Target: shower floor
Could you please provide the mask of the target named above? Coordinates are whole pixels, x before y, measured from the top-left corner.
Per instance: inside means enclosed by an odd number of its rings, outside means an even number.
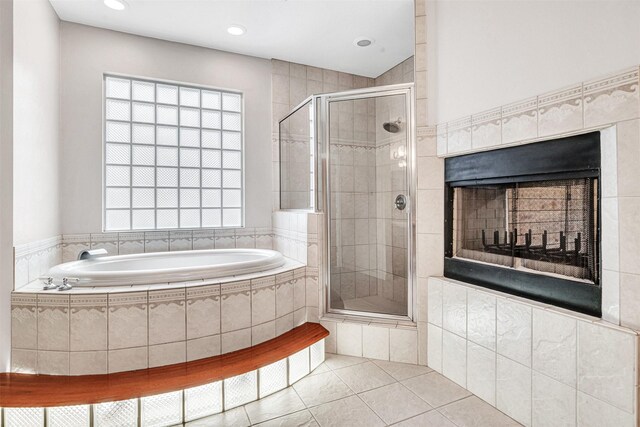
[[[370,312],[397,315],[407,315],[407,303],[395,301],[376,295],[372,296],[336,301],[332,302],[332,308],[366,312]]]

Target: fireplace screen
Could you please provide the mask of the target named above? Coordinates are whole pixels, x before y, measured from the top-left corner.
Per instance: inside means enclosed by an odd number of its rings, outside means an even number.
[[[510,267],[520,270],[545,274],[597,284],[598,280],[597,251],[600,247],[597,241],[598,213],[597,193],[598,185],[596,178],[581,178],[507,184],[455,187],[453,197],[453,257]]]

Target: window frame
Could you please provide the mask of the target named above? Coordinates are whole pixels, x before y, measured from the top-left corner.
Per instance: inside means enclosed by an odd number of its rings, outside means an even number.
[[[246,227],[245,130],[245,94],[242,90],[203,85],[117,73],[105,72],[102,76],[102,201],[101,211],[103,232],[150,232],[233,229]],[[224,151],[240,151],[240,225],[224,225],[223,172],[222,156]],[[107,144],[120,144],[129,148],[129,162],[119,166],[129,167],[129,186],[107,186],[107,166],[114,166],[107,163]],[[158,187],[158,168],[165,167],[158,164],[158,147],[175,147],[178,151],[177,166],[167,166],[175,169],[178,175],[176,187]],[[197,129],[199,133],[199,145],[193,148],[198,150],[200,162],[198,167],[182,167],[180,162],[181,132],[182,128]],[[220,168],[207,168],[202,166],[202,130],[212,130],[220,132],[220,147],[211,149],[220,151]],[[218,109],[202,108],[202,93],[199,93],[199,107],[184,106],[180,104],[180,89],[193,89],[220,93],[220,105]],[[222,145],[223,131],[222,119],[225,111],[240,114],[240,131],[232,131],[240,134],[240,148],[224,150]],[[107,208],[107,188],[129,188],[129,206],[125,208]],[[129,143],[107,142],[107,122],[124,123],[129,125]],[[107,100],[120,100],[129,102],[129,120],[107,119]],[[107,82],[109,78],[129,80],[129,99],[107,97]],[[141,187],[133,185],[133,166],[151,167],[154,169],[153,186]],[[153,189],[154,208],[133,208],[133,190],[138,188]],[[154,101],[134,101],[133,96],[133,81],[154,84]],[[154,144],[134,144],[133,139],[134,124],[139,124],[153,126]],[[136,102],[152,105],[154,109],[154,123],[133,121],[133,105]],[[154,153],[153,165],[133,165],[133,150],[135,146],[153,147]],[[129,212],[129,228],[107,228],[107,211],[125,211]],[[133,213],[137,210],[154,210],[154,228],[134,228]],[[166,208],[158,207],[158,189],[173,188],[177,193],[177,204],[175,208]],[[168,106],[177,108],[177,123],[173,125],[159,124],[157,120],[158,106]],[[158,130],[160,126],[174,127],[177,133],[177,145],[157,145]],[[199,206],[196,208],[180,207],[180,193],[181,189],[197,189],[199,193]],[[177,104],[172,104],[158,102],[158,85],[176,86],[177,90]],[[197,127],[181,125],[181,107],[198,109],[200,123]],[[180,187],[180,175],[182,170],[197,170],[200,176],[199,187]],[[177,210],[177,227],[158,227],[158,212],[164,210]],[[199,211],[199,226],[180,227],[181,213],[185,208]],[[207,128],[202,126],[202,111],[219,111],[221,122],[219,128]],[[204,187],[202,181],[202,170],[220,170],[220,187]],[[203,207],[203,191],[209,189],[219,190],[220,208]],[[220,226],[203,226],[203,213],[204,209],[218,209],[220,213]],[[239,111],[223,110],[222,99],[224,94],[240,95]],[[234,206],[226,209],[239,209]],[[237,188],[225,188],[237,190]]]

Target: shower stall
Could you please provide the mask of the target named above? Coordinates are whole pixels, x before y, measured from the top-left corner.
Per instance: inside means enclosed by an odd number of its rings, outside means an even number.
[[[401,319],[412,319],[414,311],[414,261],[415,195],[415,144],[413,132],[413,83],[311,95],[280,122],[280,208],[310,210],[324,214],[322,282],[324,293],[324,311],[330,313]]]

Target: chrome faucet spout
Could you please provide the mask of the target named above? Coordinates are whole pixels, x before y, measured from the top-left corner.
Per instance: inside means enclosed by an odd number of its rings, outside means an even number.
[[[73,287],[70,282],[77,283],[78,283],[80,279],[78,278],[70,278],[66,277],[62,279],[62,284],[57,287],[58,292],[59,291],[64,291],[71,290]]]
[[[51,290],[56,288],[58,287],[54,284],[53,283],[53,277],[40,277],[39,279],[42,281],[43,285],[43,290]]]

